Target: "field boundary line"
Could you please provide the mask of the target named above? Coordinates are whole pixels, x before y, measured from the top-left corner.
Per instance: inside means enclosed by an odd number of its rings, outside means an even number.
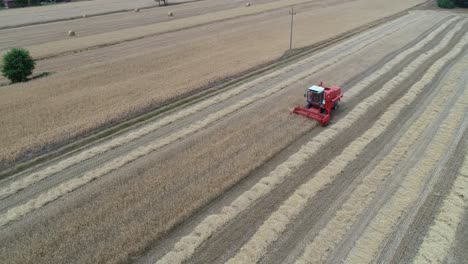
[[[0,180],[47,162],[52,162],[63,157],[69,156],[84,149],[90,145],[99,143],[113,136],[124,133],[155,118],[159,118],[164,115],[178,109],[182,109],[186,107],[218,94],[225,90],[237,85],[241,85],[256,78],[260,75],[265,74],[292,64],[315,52],[320,51],[350,38],[371,29],[373,30],[391,20],[407,15],[408,11],[406,10],[394,15],[377,20],[339,35],[306,47],[298,49],[285,53],[285,55],[278,59],[252,68],[235,75],[196,89],[196,94],[182,95],[156,107],[150,107],[149,111],[144,109],[128,119],[114,126],[97,129],[87,135],[78,137],[71,143],[62,144],[57,142],[60,147],[46,153],[37,155],[33,158],[17,164],[0,172]],[[68,142],[74,139],[69,139]]]
[[[367,226],[365,231],[355,243],[355,245],[346,258],[345,263],[369,263],[377,254],[381,244],[397,223],[404,212],[408,210],[419,196],[426,178],[430,177],[431,172],[438,162],[450,147],[450,143],[456,136],[461,123],[464,131],[467,122],[460,122],[465,118],[465,107],[457,102],[450,113],[441,125],[436,135],[429,145],[424,155],[407,174],[407,176],[394,194],[380,210],[371,223]],[[466,91],[459,101],[466,101],[468,98],[468,94]],[[468,37],[464,36],[464,42],[468,41]]]
[[[381,35],[386,36],[392,34],[401,28],[393,29],[389,26],[393,30],[380,34],[377,32],[369,32],[361,37],[371,36],[367,42],[361,42],[359,40],[350,40],[332,48],[318,53],[298,62],[299,65],[295,64],[287,66],[279,70],[263,76],[243,85],[201,102],[184,110],[165,117],[151,124],[141,127],[125,136],[115,138],[107,142],[89,149],[49,167],[19,179],[15,181],[5,188],[0,188],[0,198],[6,197],[14,193],[65,169],[100,154],[127,143],[137,139],[171,123],[177,120],[198,112],[212,105],[222,102],[251,88],[255,87],[255,85],[303,64],[314,61],[318,57],[331,53],[335,50],[339,51],[343,50],[343,52],[337,54],[335,58],[321,63],[307,71],[295,75],[267,91],[272,94],[286,88],[289,84],[293,83],[329,66],[343,58],[352,54],[370,45],[379,40]],[[260,93],[265,94],[264,91],[246,98],[254,97]],[[346,47],[351,45],[351,49]],[[451,23],[450,19],[447,23]],[[357,46],[354,42],[358,42]]]
[[[411,147],[417,144],[427,127],[431,125],[434,120],[443,113],[443,109],[435,108],[426,108],[412,124],[408,130],[397,142],[391,151],[362,179],[360,184],[356,187],[334,216],[310,243],[306,246],[303,254],[299,262],[304,263],[313,256],[316,261],[326,261],[331,252],[326,250],[329,248],[335,248],[343,239],[346,233],[357,220],[359,216],[373,200],[383,181],[393,173],[394,169],[400,161],[414,149]],[[454,97],[453,92],[458,89],[458,85],[453,84],[444,86],[440,94],[443,94],[444,101],[439,103],[446,103]],[[462,73],[462,68],[456,73],[449,78],[455,82]],[[436,75],[437,73],[427,72],[431,75]],[[431,101],[438,100],[435,96]],[[425,81],[423,85],[427,85],[428,81]]]
[[[272,190],[276,186],[282,182],[312,156],[324,145],[331,140],[342,131],[348,128],[366,112],[368,107],[370,107],[385,99],[385,96],[393,89],[396,84],[404,79],[401,74],[391,80],[388,86],[383,88],[367,98],[337,123],[319,134],[293,154],[284,162],[276,167],[269,175],[265,177],[235,200],[230,205],[223,208],[220,213],[211,215],[205,218],[191,233],[179,240],[175,245],[173,250],[168,253],[156,263],[179,263],[190,257],[198,246],[205,240],[209,238],[216,230],[245,210],[255,201],[259,199]],[[424,42],[429,42],[437,35],[432,33],[413,47],[416,51],[425,46]],[[420,63],[431,56],[429,51],[425,54],[421,54],[412,64],[413,65]],[[406,53],[402,53],[388,63],[391,64],[403,59],[402,56]],[[360,89],[364,86],[359,83],[350,89]],[[410,73],[417,68],[413,66],[408,70]],[[387,63],[381,68],[386,68],[388,72],[392,68],[386,67]],[[368,79],[364,79],[361,83],[367,83]],[[431,50],[437,50],[440,45]]]

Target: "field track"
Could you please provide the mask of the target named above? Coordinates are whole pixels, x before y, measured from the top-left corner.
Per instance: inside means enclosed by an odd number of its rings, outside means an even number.
[[[414,9],[404,15],[305,56],[294,62],[249,79],[227,90],[196,102],[182,110],[177,109],[102,141],[60,158],[25,170],[0,181],[0,257],[10,263],[125,263],[396,263],[459,262],[468,257],[463,248],[468,219],[468,14]],[[320,127],[314,122],[292,114],[292,107],[303,103],[303,88],[322,81],[344,87],[344,101],[334,113],[330,126]],[[131,18],[123,24],[114,23],[121,14],[93,17],[100,26],[87,32],[89,37],[151,25],[148,20]],[[232,2],[206,0],[173,6],[187,19],[216,11],[229,12],[236,8]],[[57,41],[59,37],[53,33],[62,23],[71,25],[80,19],[60,22],[50,27],[45,24],[34,25],[45,32],[44,36],[19,39],[24,45],[41,45]],[[58,67],[72,58],[97,60],[91,55],[100,52],[98,48],[43,61],[43,67]],[[130,43],[105,48],[104,57],[130,51]],[[152,8],[141,12],[149,16],[166,13],[167,9]],[[319,0],[299,6],[313,13]],[[147,39],[135,41],[141,45],[134,50],[150,45]],[[265,4],[282,2],[258,0],[251,3]],[[352,1],[336,1],[337,5],[352,5]],[[11,45],[0,40],[0,50]],[[246,21],[263,21],[257,17],[247,17]],[[17,33],[8,29],[11,39]],[[156,22],[166,23],[167,17]]]

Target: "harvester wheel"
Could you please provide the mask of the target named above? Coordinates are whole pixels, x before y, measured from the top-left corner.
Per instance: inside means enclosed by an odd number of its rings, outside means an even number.
[[[337,110],[339,108],[339,104],[340,103],[336,102],[333,107],[333,110]]]

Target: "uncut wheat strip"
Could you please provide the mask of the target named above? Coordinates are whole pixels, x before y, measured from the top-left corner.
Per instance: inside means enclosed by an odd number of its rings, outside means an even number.
[[[432,123],[439,113],[442,112],[442,108],[427,108],[415,122],[411,126],[406,134],[402,137],[391,151],[369,174],[365,176],[361,183],[351,194],[347,201],[343,204],[341,208],[319,233],[312,242],[307,245],[302,256],[298,259],[297,263],[320,263],[325,261],[332,252],[330,249],[339,244],[349,229],[371,202],[384,179],[389,176],[400,161],[404,159],[406,154],[422,135],[428,125]],[[435,97],[432,101],[437,100],[437,104],[444,105],[456,90],[458,86],[457,84],[460,77],[468,65],[468,61],[457,65],[455,72],[452,73],[439,93],[440,96]],[[431,68],[423,78],[425,81],[418,82],[417,86],[426,85],[431,81],[435,73]],[[391,106],[387,112],[394,111]]]
[[[444,262],[457,234],[457,228],[461,222],[464,214],[468,207],[468,155],[467,155],[461,167],[448,195],[444,200],[441,208],[418,250],[418,252],[413,262],[417,264],[422,263],[432,263],[430,262],[440,263]]]
[[[364,41],[356,40],[339,45],[328,50],[321,52],[299,62],[300,65],[295,64],[256,79],[248,83],[197,104],[189,108],[163,118],[126,135],[115,138],[105,143],[81,152],[75,155],[37,172],[34,172],[13,182],[5,188],[0,189],[0,198],[7,197],[33,184],[79,163],[140,138],[178,120],[201,111],[212,105],[222,102],[245,91],[253,88],[260,83],[291,70],[294,68],[316,60],[323,55],[336,53],[339,56],[339,51],[343,52],[336,60],[327,60],[305,72],[299,79],[303,78],[329,66],[346,57],[368,46],[381,38],[391,34],[402,28],[400,27],[394,28],[388,27],[391,29],[383,34],[367,34],[362,37],[374,37]],[[396,26],[403,26],[403,21]],[[281,83],[280,87],[286,87]]]
[[[411,208],[418,198],[421,189],[425,186],[424,179],[430,176],[432,171],[446,152],[455,136],[460,124],[463,120],[465,107],[463,104],[457,103],[442,124],[433,140],[428,146],[427,150],[418,162],[408,173],[398,189],[392,197],[378,213],[367,227],[362,235],[355,243],[355,245],[346,258],[345,263],[370,263],[377,255],[385,238],[391,233],[404,213]],[[468,99],[468,94],[466,91],[463,97],[460,98],[460,102],[466,102]]]
[[[267,176],[232,202],[229,206],[225,206],[219,213],[213,214],[204,219],[193,231],[184,237],[175,244],[174,249],[169,252],[156,263],[181,263],[192,255],[198,247],[218,229],[241,212],[245,210],[255,201],[267,194],[277,185],[283,182],[287,177],[291,175],[311,157],[316,154],[318,150],[329,142],[342,131],[349,127],[355,122],[364,116],[369,108],[379,103],[402,81],[413,73],[420,65],[426,61],[433,55],[446,47],[454,35],[461,29],[462,23],[458,23],[447,35],[436,47],[426,53],[421,55],[403,70],[399,75],[395,77],[374,94],[367,98],[357,106],[338,123],[318,135],[312,140],[300,148],[299,151],[290,156],[286,161],[278,166]]]
[[[86,173],[81,177],[70,180],[52,188],[27,202],[26,203],[12,208],[0,216],[0,227],[21,217],[70,192],[88,183],[93,180],[103,176],[147,154],[171,143],[181,139],[206,127],[230,114],[231,114],[246,106],[280,91],[293,83],[298,81],[329,65],[328,63],[321,63],[312,70],[299,74],[292,78],[287,80],[272,88],[244,99],[222,110],[208,116],[208,117],[162,139],[154,141],[148,145],[138,148],[123,156],[113,159],[97,169],[91,171]],[[347,53],[327,62],[334,63],[338,61],[347,54],[354,52],[351,50]]]
[[[214,104],[221,102],[253,87],[257,84],[272,76],[266,76],[258,79],[250,83],[229,91],[209,100],[207,100],[190,108],[167,117],[152,124],[144,127],[125,136],[114,139],[102,145],[84,151],[55,165],[49,167],[42,171],[36,172],[13,183],[6,188],[0,190],[0,197],[5,197],[27,187],[32,184],[59,172],[69,167],[77,164],[83,161],[129,142],[137,139],[186,116],[200,111]],[[315,68],[310,72],[315,72],[317,68]]]
[[[342,153],[331,162],[323,169],[317,173],[315,177],[299,187],[262,225],[250,239],[240,250],[237,255],[230,259],[229,263],[253,263],[257,262],[267,253],[267,249],[269,245],[278,239],[287,226],[305,207],[310,200],[321,190],[330,184],[343,170],[347,165],[354,161],[357,156],[365,147],[382,133],[392,122],[398,118],[399,114],[403,108],[411,104],[431,81],[438,72],[443,69],[445,63],[452,58],[452,54],[448,54],[431,67],[420,81],[411,87],[407,94],[389,107],[389,108],[370,129],[344,149]],[[313,260],[320,262],[324,259],[318,258],[323,254],[327,254],[328,245],[324,245],[324,251],[313,252],[313,254],[307,254],[302,257],[299,262],[309,263]],[[435,113],[442,111],[441,110],[431,108],[429,112],[431,118],[421,118],[420,122],[414,123],[423,129],[434,117]],[[407,141],[399,143],[402,148],[407,148],[418,139],[419,133],[414,132]],[[392,157],[400,158],[404,150],[397,148]],[[442,94],[446,95],[445,101],[455,88],[454,86],[450,89],[446,88]],[[386,169],[391,169],[395,162],[391,162],[382,166]],[[371,192],[367,185],[368,182],[364,180],[366,184],[365,189],[360,191]],[[359,207],[361,203],[350,203],[348,205]],[[331,238],[335,235],[326,234],[326,238]]]

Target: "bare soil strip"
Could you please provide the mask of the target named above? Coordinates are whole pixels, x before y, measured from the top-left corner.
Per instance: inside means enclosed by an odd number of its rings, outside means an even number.
[[[312,179],[303,185],[287,200],[283,204],[260,228],[254,236],[242,248],[238,254],[230,262],[235,263],[256,262],[264,255],[269,244],[277,240],[281,233],[285,230],[287,226],[302,210],[310,199],[315,196],[317,192],[333,181],[347,165],[355,159],[358,155],[372,140],[376,138],[398,117],[401,110],[412,102],[423,89],[428,82],[427,81],[418,83],[409,90],[407,95],[403,97],[393,105],[389,109],[376,123],[376,124],[361,137],[352,142],[344,151],[322,170]],[[302,259],[309,261],[314,258],[319,262],[324,260],[318,257],[317,252],[306,256]],[[462,25],[458,24],[456,30],[450,34],[460,30]],[[328,244],[324,248],[331,248]],[[328,252],[326,250],[319,252]]]
[[[440,128],[434,139],[430,144],[427,151],[419,162],[408,172],[407,176],[402,182],[400,187],[366,229],[364,233],[358,240],[345,261],[347,263],[357,263],[370,262],[377,255],[383,241],[393,229],[404,212],[408,210],[418,197],[424,184],[424,179],[429,176],[431,171],[444,154],[448,148],[459,127],[459,125],[464,118],[464,111],[465,107],[464,102],[468,99],[466,91],[460,100],[463,104],[456,104]],[[463,46],[458,46],[448,54],[454,56],[462,50]],[[468,42],[468,37],[464,36],[463,42]]]
[[[391,34],[400,29],[404,21],[398,21],[363,34],[359,38],[346,41],[336,46],[313,55],[293,65],[288,66],[282,69],[263,76],[252,81],[221,94],[203,101],[182,111],[170,115],[122,136],[113,139],[108,142],[99,145],[86,150],[46,168],[30,174],[26,176],[18,175],[22,178],[16,179],[9,185],[0,189],[0,198],[4,198],[52,175],[60,172],[65,169],[122,145],[128,143],[144,136],[185,117],[192,115],[215,104],[220,103],[241,93],[254,88],[263,82],[280,75],[288,72],[296,68],[315,61],[320,61],[320,57],[329,54],[337,53],[337,57],[332,60],[328,60],[295,77],[292,82],[297,81],[331,65],[337,61],[358,51],[370,45],[380,38]],[[280,84],[271,90],[274,92],[281,90],[291,83],[288,79],[284,84]],[[452,19],[432,33],[436,34],[440,32],[454,19]],[[9,182],[1,182],[0,186],[4,185]]]
[[[413,150],[416,143],[429,125],[443,112],[443,108],[427,108],[413,124],[408,131],[397,143],[388,155],[367,175],[362,180],[361,184],[356,188],[342,207],[313,240],[306,248],[304,253],[298,262],[310,262],[311,258],[316,260],[313,262],[324,262],[334,252],[326,249],[336,248],[343,239],[343,238],[362,213],[372,202],[380,187],[396,168],[399,162],[406,159],[409,152]],[[458,88],[457,81],[461,74],[460,70],[457,75],[452,76],[450,85],[445,86],[439,93],[444,95],[444,101],[439,101],[440,97],[433,98],[433,102],[437,101],[437,104],[443,105],[448,102],[449,98]],[[423,87],[429,83],[435,75],[435,72],[431,69],[416,86],[422,85]]]
[[[197,226],[193,232],[180,240],[174,247],[174,251],[170,252],[159,261],[162,263],[168,263],[179,262],[191,256],[197,247],[214,232],[221,226],[236,216],[242,211],[248,208],[252,203],[272,190],[275,186],[284,181],[287,176],[292,174],[299,167],[311,156],[315,154],[321,147],[334,138],[337,134],[351,125],[364,114],[369,107],[384,99],[386,95],[404,76],[400,76],[388,85],[371,96],[358,106],[339,123],[329,128],[325,133],[321,133],[310,142],[304,146],[296,153],[291,156],[287,161],[280,165],[268,176],[264,178],[232,203],[231,206],[224,207],[221,213],[212,215],[208,217]],[[416,69],[418,65],[430,57],[428,54],[422,56],[412,64],[411,68],[404,72],[405,77]],[[433,51],[442,49],[447,43],[432,50]],[[436,35],[432,35],[427,39],[421,42],[427,42]],[[415,45],[416,50],[425,45]],[[396,60],[403,59],[397,56]],[[364,87],[359,84],[355,87]],[[362,82],[367,84],[367,79]]]

